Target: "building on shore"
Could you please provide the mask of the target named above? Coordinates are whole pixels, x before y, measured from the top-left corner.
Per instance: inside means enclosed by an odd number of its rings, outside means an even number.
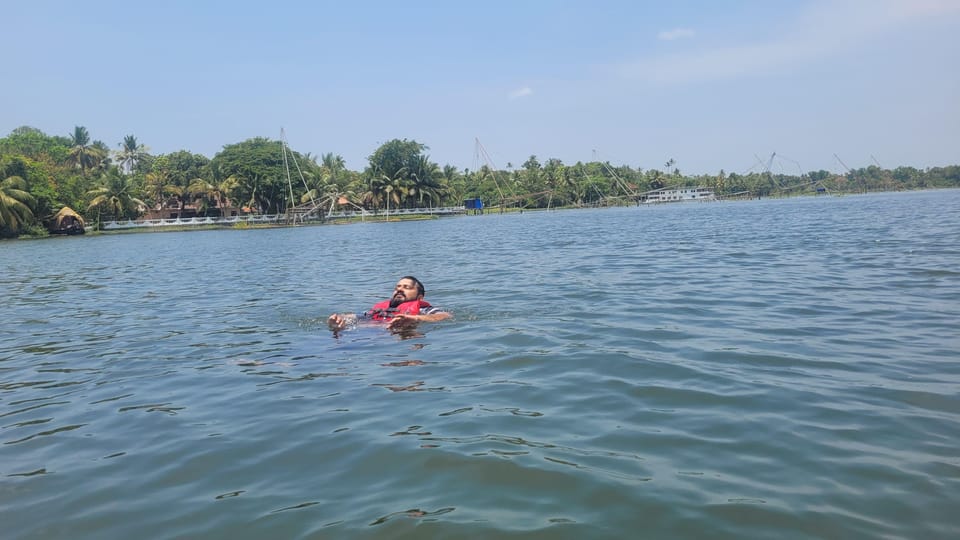
[[[647,203],[679,202],[692,201],[712,201],[717,199],[712,189],[705,187],[684,187],[682,188],[665,188],[647,192],[640,202]]]
[[[258,213],[250,208],[244,207],[237,207],[230,205],[228,201],[222,208],[217,205],[212,205],[208,207],[203,207],[193,204],[185,204],[182,209],[177,203],[159,205],[149,209],[144,213],[141,219],[145,220],[168,219],[189,219],[201,217],[225,217],[244,216]]]

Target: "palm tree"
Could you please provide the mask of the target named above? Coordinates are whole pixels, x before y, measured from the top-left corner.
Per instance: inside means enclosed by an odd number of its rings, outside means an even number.
[[[110,157],[111,151],[104,141],[96,140],[91,145],[92,149],[93,167],[102,174],[106,173],[112,165]]]
[[[83,126],[75,126],[74,132],[70,136],[70,147],[68,160],[76,166],[84,170],[89,162],[89,150],[90,138],[87,129]]]
[[[185,207],[186,201],[189,195],[189,186],[179,186],[175,184],[168,184],[163,187],[165,194],[172,195],[177,198],[178,206],[177,218],[178,220],[181,216]]]
[[[387,211],[389,212],[391,200],[394,204],[394,208],[399,208],[415,188],[413,180],[406,176],[405,172],[405,168],[401,168],[393,178],[383,175],[383,186],[382,190],[386,197],[387,203]]]
[[[341,156],[328,153],[323,155],[317,172],[311,177],[310,182],[312,185],[305,194],[300,197],[300,202],[303,203],[320,200],[338,193],[341,191],[342,178],[346,170],[345,161]]]
[[[141,200],[133,196],[133,186],[128,177],[122,175],[116,167],[112,167],[103,177],[104,186],[92,189],[86,193],[92,197],[87,209],[101,208],[118,220],[129,214],[138,213],[146,208],[146,204]]]
[[[194,201],[200,201],[200,207],[206,210],[211,202],[219,210],[221,218],[223,217],[228,193],[232,191],[237,185],[237,180],[232,176],[226,179],[218,185],[211,184],[207,180],[200,178],[194,179],[188,188],[188,193],[193,196]]]
[[[661,189],[665,187],[665,183],[663,181],[663,173],[660,171],[655,169],[647,172],[653,177],[649,184],[652,190],[657,190]]]
[[[383,195],[383,187],[385,182],[382,176],[371,176],[364,185],[364,190],[361,195],[361,198],[364,205],[371,207],[375,211],[379,208],[381,199]]]
[[[304,204],[309,202],[313,202],[317,203],[326,199],[329,197],[336,196],[340,192],[336,184],[325,184],[319,181],[316,186],[312,188],[300,197],[300,203]]]
[[[140,161],[147,156],[148,148],[138,142],[134,135],[126,135],[123,142],[119,145],[121,149],[116,152],[117,163],[125,174],[129,174],[136,165]]]
[[[721,197],[724,191],[726,183],[726,176],[725,172],[722,168],[719,173],[714,182],[714,189],[716,197]]]
[[[555,195],[558,199],[557,206],[566,205],[570,199],[574,198],[574,183],[567,167],[560,160],[550,159],[544,167],[544,171],[547,178],[547,187],[551,190],[549,206],[552,202]]]
[[[170,181],[167,173],[161,169],[145,174],[145,183],[144,187],[146,196],[150,203],[149,207],[159,211],[163,209],[165,201],[165,190]]]
[[[326,171],[329,176],[329,181],[338,184],[342,174],[346,169],[344,158],[342,156],[331,153],[325,153],[321,159],[321,166]]]
[[[102,151],[95,143],[91,145],[89,133],[84,126],[75,126],[74,132],[70,136],[70,142],[71,146],[68,155],[68,162],[79,168],[85,173],[87,169],[95,167],[103,158]]]
[[[446,191],[451,197],[455,204],[460,204],[466,195],[466,180],[465,175],[461,175],[455,166],[447,164],[442,168],[442,176],[446,186]]]
[[[0,182],[0,229],[6,228],[15,234],[26,224],[35,220],[32,209],[37,202],[27,190],[26,182],[20,176],[11,176]]]
[[[413,177],[414,185],[410,194],[416,194],[418,197],[418,205],[422,207],[425,195],[431,203],[439,203],[447,187],[442,184],[443,173],[438,164],[434,163],[429,160],[429,156],[421,155],[418,156]]]
[[[231,205],[230,198],[234,196],[240,186],[240,180],[235,176],[229,176],[217,185],[217,190],[220,194],[220,198],[217,202],[217,204],[220,208],[220,213],[221,217],[227,217],[224,213],[227,207]]]

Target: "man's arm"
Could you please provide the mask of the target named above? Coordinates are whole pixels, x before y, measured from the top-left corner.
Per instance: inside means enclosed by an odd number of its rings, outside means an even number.
[[[444,320],[452,317],[452,313],[441,311],[437,311],[432,313],[415,315],[408,315],[412,318],[417,321],[428,322],[436,322]]]
[[[436,310],[430,313],[420,314],[397,314],[389,323],[387,327],[391,329],[406,326],[412,326],[420,322],[437,322],[453,317],[452,313]]]

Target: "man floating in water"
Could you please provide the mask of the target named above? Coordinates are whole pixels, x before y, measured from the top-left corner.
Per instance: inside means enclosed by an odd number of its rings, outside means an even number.
[[[423,299],[425,295],[425,289],[422,283],[416,278],[412,276],[404,276],[397,282],[392,297],[374,305],[371,310],[359,315],[354,313],[333,313],[327,320],[329,328],[335,332],[340,331],[356,323],[359,319],[363,318],[375,321],[388,321],[387,328],[392,330],[415,327],[419,322],[437,322],[452,317],[451,313],[434,308]]]

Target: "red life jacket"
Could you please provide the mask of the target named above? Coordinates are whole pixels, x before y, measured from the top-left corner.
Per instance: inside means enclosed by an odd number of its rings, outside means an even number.
[[[429,303],[421,299],[414,300],[402,303],[394,308],[390,308],[390,300],[385,300],[374,305],[372,309],[366,313],[374,320],[381,321],[388,320],[401,313],[406,314],[419,314],[421,309],[432,307]]]

